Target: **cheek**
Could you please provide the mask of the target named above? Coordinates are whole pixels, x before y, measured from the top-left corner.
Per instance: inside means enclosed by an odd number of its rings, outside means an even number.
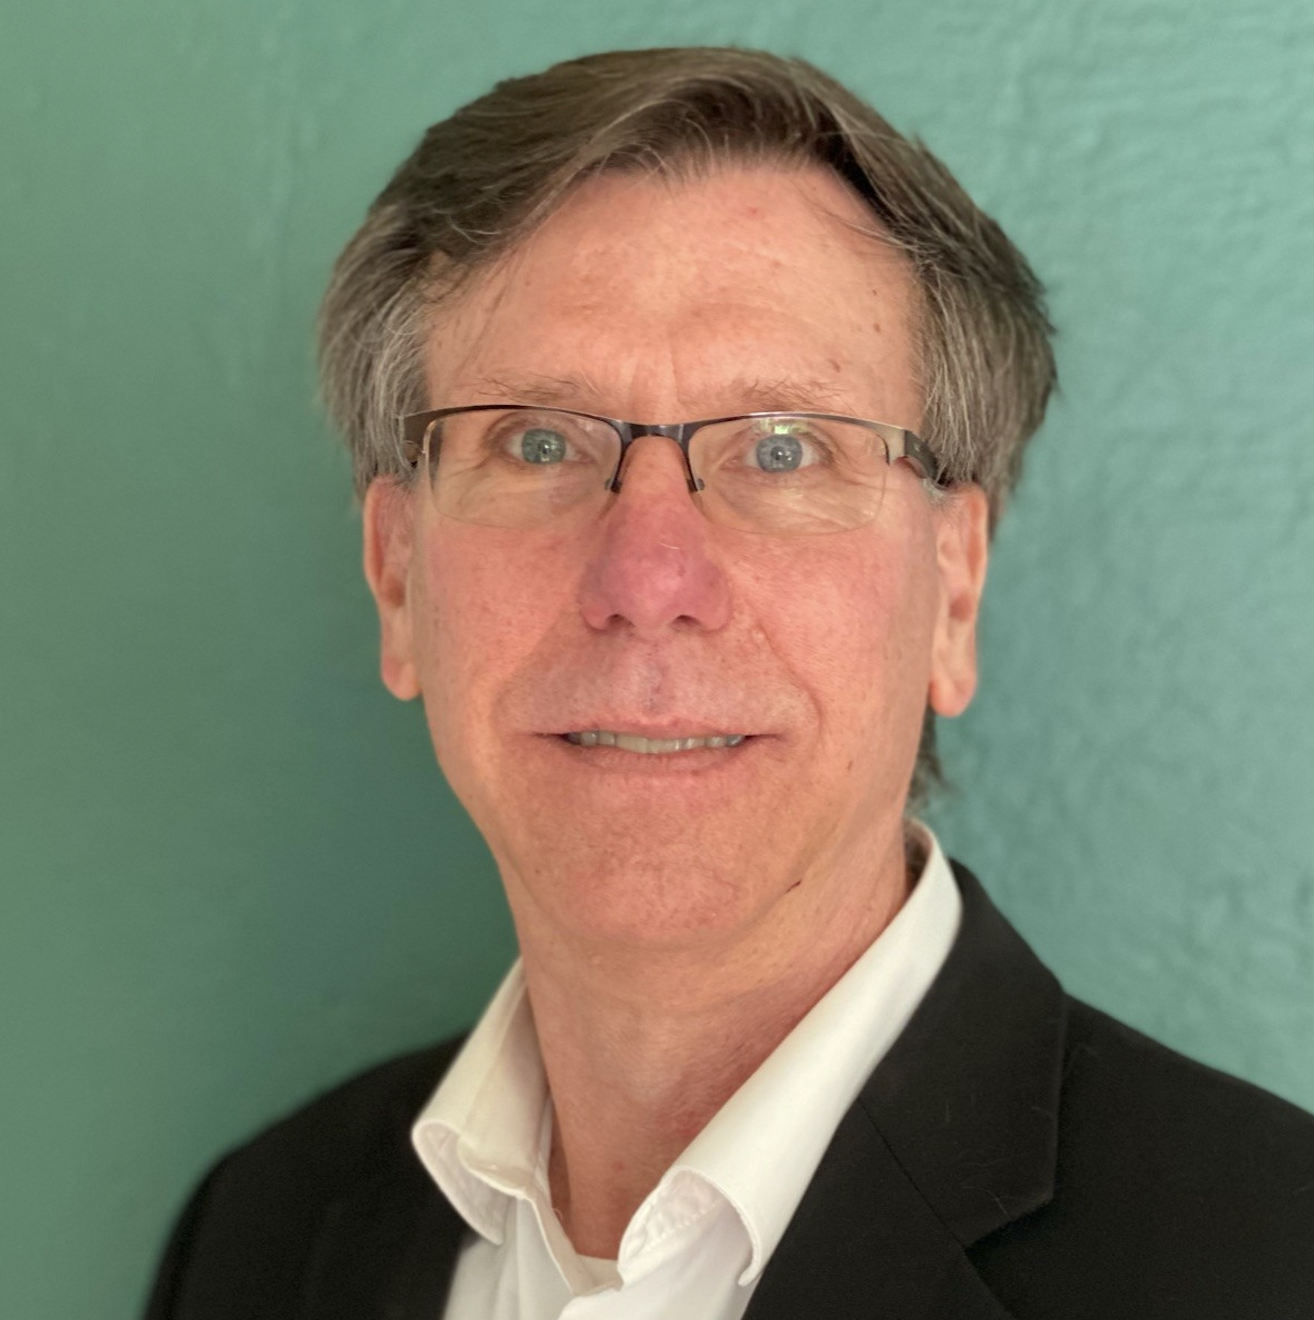
[[[824,737],[847,740],[871,735],[873,722],[887,724],[892,720],[920,724],[929,673],[930,646],[934,617],[934,584],[920,567],[931,560],[917,539],[863,533],[826,538],[771,566],[771,571],[755,571],[745,592],[769,644],[811,701]]]
[[[441,757],[455,750],[454,740],[469,741],[490,728],[489,713],[509,676],[524,668],[573,596],[563,546],[550,542],[527,544],[523,534],[446,522],[428,540],[422,562],[420,587],[421,685]]]

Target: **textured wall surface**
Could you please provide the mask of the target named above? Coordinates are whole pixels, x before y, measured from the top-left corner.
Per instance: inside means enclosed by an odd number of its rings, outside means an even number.
[[[15,1320],[127,1320],[139,1305],[161,1236],[188,1184],[218,1151],[337,1075],[469,1020],[511,954],[511,939],[491,865],[434,769],[417,710],[394,705],[379,688],[345,465],[312,406],[311,319],[329,262],[391,167],[426,124],[504,75],[601,46],[735,41],[813,57],[927,140],[1011,231],[1051,286],[1065,386],[996,546],[979,703],[943,737],[957,791],[934,812],[937,824],[1074,990],[1194,1054],[1314,1106],[1314,46],[1309,0],[696,0],[645,8],[585,0],[187,0],[0,0],[0,1109],[0,1315]]]

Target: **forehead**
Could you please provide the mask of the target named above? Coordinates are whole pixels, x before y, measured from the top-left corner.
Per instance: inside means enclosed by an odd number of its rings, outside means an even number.
[[[848,411],[914,426],[920,421],[910,329],[916,297],[907,261],[879,235],[876,218],[853,192],[829,171],[760,166],[721,170],[706,177],[685,179],[608,175],[584,183],[530,236],[435,317],[426,366],[434,406],[515,399],[621,413],[637,420],[668,420],[740,409],[807,407]]]

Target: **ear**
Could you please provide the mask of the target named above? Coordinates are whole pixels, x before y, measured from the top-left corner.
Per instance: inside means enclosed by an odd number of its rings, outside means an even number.
[[[409,491],[394,478],[376,478],[369,487],[363,503],[363,556],[365,576],[376,603],[380,622],[380,667],[383,684],[393,695],[407,701],[420,694],[413,640],[411,565],[414,544],[413,505]]]
[[[935,511],[937,526],[937,564],[940,587],[940,598],[933,645],[928,697],[931,708],[939,715],[950,717],[961,714],[971,701],[977,682],[976,627],[985,579],[988,554],[989,518],[986,496],[978,486],[968,485],[949,492],[944,503]]]

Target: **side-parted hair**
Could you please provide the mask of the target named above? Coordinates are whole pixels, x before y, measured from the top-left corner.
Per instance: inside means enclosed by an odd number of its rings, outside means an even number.
[[[920,142],[906,138],[841,84],[802,60],[735,48],[699,47],[610,52],[562,63],[535,75],[507,80],[429,129],[386,186],[336,263],[319,317],[319,357],[324,401],[351,450],[357,495],[379,476],[411,480],[398,418],[427,408],[423,356],[433,318],[475,276],[511,250],[581,182],[608,171],[693,179],[725,164],[829,168],[853,188],[873,212],[872,237],[896,246],[910,264],[920,304],[914,310],[923,415],[920,433],[940,460],[945,481],[977,483],[988,496],[993,526],[1019,476],[1024,444],[1039,425],[1056,376],[1042,286],[1013,244]],[[913,793],[938,776],[929,717]]]

